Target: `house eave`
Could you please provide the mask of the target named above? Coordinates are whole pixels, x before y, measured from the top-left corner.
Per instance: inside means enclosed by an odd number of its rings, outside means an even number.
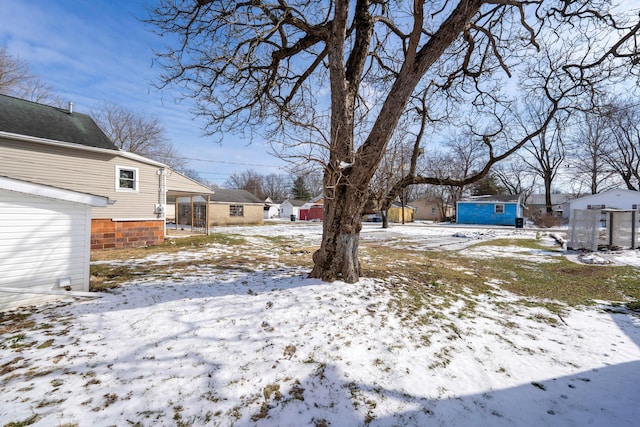
[[[107,197],[73,191],[65,189],[14,179],[7,177],[0,176],[0,189],[52,199],[88,205],[96,207],[106,207],[109,200]]]

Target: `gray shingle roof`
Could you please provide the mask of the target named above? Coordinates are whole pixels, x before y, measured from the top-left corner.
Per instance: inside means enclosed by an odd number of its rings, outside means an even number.
[[[211,197],[211,201],[218,202],[245,203],[265,203],[251,193],[245,190],[238,190],[215,188],[214,193]]]
[[[65,109],[49,106],[0,94],[0,131],[64,142],[80,144],[86,146],[114,150],[119,150],[100,129],[90,116],[76,112],[70,113]]]
[[[546,203],[545,198],[545,194],[531,194],[527,199],[527,205],[545,205]],[[554,205],[558,204],[562,204],[574,198],[574,197],[568,194],[551,194],[551,204]]]
[[[307,203],[309,201],[297,199],[287,199],[287,200],[292,206],[296,207],[300,207]]]
[[[460,201],[469,202],[475,202],[473,201],[480,202],[518,202],[522,196],[519,195],[486,195],[482,196],[472,196]]]

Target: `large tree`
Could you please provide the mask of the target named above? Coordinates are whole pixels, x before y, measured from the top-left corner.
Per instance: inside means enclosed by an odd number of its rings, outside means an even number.
[[[291,187],[289,178],[287,176],[279,174],[269,174],[264,176],[263,181],[263,187],[266,197],[269,197],[274,203],[280,203],[287,199],[290,193],[290,189]]]
[[[178,171],[183,170],[187,162],[178,152],[176,148],[169,140],[166,134],[166,129],[158,117],[143,112],[135,111],[114,103],[103,102],[98,109],[91,112],[95,121],[116,146],[126,151],[152,159],[165,164]]]
[[[0,46],[0,93],[35,102],[43,103],[58,106],[62,105],[61,101],[54,93],[52,87],[41,80],[40,77],[32,72],[27,62],[17,56],[11,55],[6,46]]]
[[[611,188],[616,185],[613,169],[606,162],[613,160],[610,150],[615,150],[612,118],[608,106],[579,114],[576,118],[578,122],[570,141],[570,162],[568,166],[576,192],[583,193],[585,186],[589,194],[596,194],[604,190]]]
[[[593,81],[611,77],[619,68],[638,66],[636,46],[637,15],[623,19],[608,10],[608,1],[479,0],[398,2],[387,0],[282,0],[278,1],[162,0],[149,20],[162,33],[176,33],[181,42],[161,54],[164,84],[181,84],[198,103],[198,113],[208,118],[208,132],[217,133],[260,126],[269,128],[272,132],[316,129],[316,110],[322,107],[322,94],[327,88],[330,123],[324,139],[324,213],[322,246],[315,254],[311,277],[356,283],[361,273],[358,257],[358,240],[370,182],[412,96],[432,87],[458,104],[477,112],[487,120],[470,126],[487,147],[487,168],[510,154],[533,136],[523,135],[514,146],[496,151],[495,142],[507,140],[497,136],[507,128],[501,120],[508,110],[497,80],[502,76],[511,77],[526,59],[553,66],[537,70],[531,81],[547,79],[543,92],[548,120],[572,103],[571,97],[590,93]],[[564,46],[560,62],[538,58],[544,44]],[[452,179],[440,178],[425,183],[453,183]],[[417,183],[415,175],[403,182]],[[541,131],[533,128],[528,132],[535,136]]]
[[[613,102],[605,107],[605,112],[603,116],[607,123],[609,137],[603,152],[603,157],[610,170],[620,178],[629,190],[640,190],[640,109],[635,100],[623,98]]]
[[[534,173],[541,178],[544,186],[546,211],[547,215],[552,215],[553,209],[551,200],[552,186],[557,176],[565,161],[566,153],[561,131],[560,124],[555,121],[551,124],[544,127],[542,132],[525,147],[527,154],[522,157],[523,161],[527,164]],[[537,121],[539,117],[536,112],[527,118],[531,121]]]
[[[227,179],[225,183],[225,188],[246,190],[262,200],[266,199],[267,195],[264,190],[264,176],[253,170],[247,170],[241,173],[232,173]]]

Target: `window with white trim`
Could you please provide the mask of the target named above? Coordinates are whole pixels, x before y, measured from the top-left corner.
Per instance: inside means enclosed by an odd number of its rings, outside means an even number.
[[[138,192],[138,185],[139,173],[138,168],[116,166],[115,177],[115,191],[123,191]]]
[[[497,214],[504,214],[504,204],[494,204],[495,208],[494,212]]]
[[[431,215],[436,215],[436,207],[431,207]]]

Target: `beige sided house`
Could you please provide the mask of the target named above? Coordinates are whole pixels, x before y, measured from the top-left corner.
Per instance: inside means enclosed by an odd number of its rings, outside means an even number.
[[[454,217],[454,210],[451,205],[445,204],[436,198],[427,196],[411,201],[411,205],[415,208],[415,220],[421,220],[436,221],[440,222]]]
[[[248,191],[244,190],[216,189],[214,194],[210,196],[209,226],[234,225],[245,225],[262,224],[264,217],[264,209],[265,203]]]
[[[117,248],[149,245],[161,242],[165,238],[166,201],[167,197],[201,196],[207,198],[214,192],[209,188],[172,170],[164,164],[118,149],[106,136],[89,116],[65,109],[53,107],[7,96],[0,95],[0,175],[33,183],[49,185],[77,192],[93,194],[108,198],[108,206],[91,208],[91,249]]]

